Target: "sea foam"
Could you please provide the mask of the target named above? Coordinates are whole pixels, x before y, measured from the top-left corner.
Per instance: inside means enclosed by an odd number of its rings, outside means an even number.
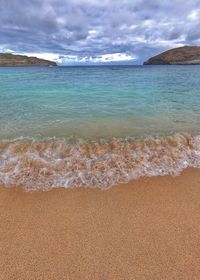
[[[23,188],[28,191],[32,191],[41,190],[45,191],[61,187],[65,188],[86,187],[94,187],[102,189],[107,189],[114,185],[127,182],[133,179],[137,179],[143,176],[149,176],[178,175],[184,169],[188,167],[200,167],[200,135],[194,136],[187,134],[175,134],[174,136],[162,137],[158,138],[154,137],[149,137],[143,140],[125,139],[113,139],[109,141],[102,140],[88,143],[83,141],[72,143],[66,140],[60,139],[18,139],[11,141],[0,141],[0,185],[7,187],[14,186],[18,186]]]

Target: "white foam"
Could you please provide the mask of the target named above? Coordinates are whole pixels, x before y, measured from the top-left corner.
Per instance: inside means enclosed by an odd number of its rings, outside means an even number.
[[[114,185],[144,176],[161,176],[169,174],[174,175],[178,175],[184,169],[188,167],[200,167],[200,136],[193,136],[186,134],[177,134],[170,137],[155,138],[151,137],[143,140],[119,139],[114,139],[108,142],[104,141],[86,143],[82,141],[72,144],[63,139],[26,139],[20,138],[13,141],[4,141],[0,142],[0,184],[6,186],[18,186],[22,187],[28,191],[41,190],[45,191],[54,188],[62,187],[66,188],[83,187],[94,187],[106,189]]]

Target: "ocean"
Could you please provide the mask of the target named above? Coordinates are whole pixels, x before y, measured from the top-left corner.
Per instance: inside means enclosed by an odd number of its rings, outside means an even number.
[[[67,188],[80,187],[95,187],[103,189],[144,176],[178,175],[184,169],[188,167],[200,167],[200,66],[196,65],[178,66],[119,66],[45,67],[34,67],[0,68],[0,185],[7,187],[14,186],[23,187],[26,191],[45,190],[61,187]]]

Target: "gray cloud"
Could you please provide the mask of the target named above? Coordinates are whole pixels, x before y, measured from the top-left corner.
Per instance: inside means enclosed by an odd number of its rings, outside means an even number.
[[[184,45],[198,45],[200,42],[200,34],[199,30],[200,18],[200,4],[199,0],[184,1],[180,0],[169,1],[165,0],[137,0],[133,1],[125,0],[33,0],[16,0],[12,1],[4,0],[0,0],[0,49],[4,51],[9,50],[20,53],[54,53],[66,58],[72,55],[81,60],[85,57],[97,59],[103,55],[117,53],[123,53],[136,58],[135,63],[140,63],[148,57],[172,47]]]

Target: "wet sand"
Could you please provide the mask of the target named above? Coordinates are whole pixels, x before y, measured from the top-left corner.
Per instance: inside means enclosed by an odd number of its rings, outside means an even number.
[[[20,280],[46,279],[73,280],[107,280],[111,279],[116,280],[171,279],[200,279],[200,169],[188,169],[180,176],[176,177],[164,176],[166,177],[145,178],[112,188],[106,191],[82,188],[69,190],[60,189],[44,192],[27,193],[20,189],[14,188],[0,188],[0,279],[7,280],[15,279]]]

